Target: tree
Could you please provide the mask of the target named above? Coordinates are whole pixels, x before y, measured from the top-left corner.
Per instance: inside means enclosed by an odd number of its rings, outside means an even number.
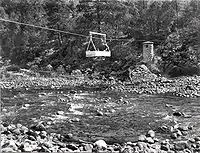
[[[4,46],[5,45],[9,46],[10,54],[7,56],[12,59],[11,60],[13,63],[25,65],[28,61],[33,60],[35,54],[40,54],[38,50],[41,44],[45,43],[46,35],[46,31],[36,28],[26,26],[22,24],[20,24],[8,23],[7,32],[5,37],[3,37]],[[45,26],[46,24],[46,20],[45,15],[46,15],[42,6],[42,1],[32,0],[34,1],[24,0],[2,0],[1,4],[4,8],[6,13],[8,14],[8,18],[11,20],[16,21],[22,23],[33,24],[37,23],[37,25],[41,26]]]

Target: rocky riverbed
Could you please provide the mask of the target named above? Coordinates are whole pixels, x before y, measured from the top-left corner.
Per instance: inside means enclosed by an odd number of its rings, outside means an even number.
[[[186,76],[175,78],[169,78],[162,76],[158,76],[152,73],[148,68],[143,65],[140,65],[131,72],[129,77],[130,81],[121,82],[117,78],[111,77],[109,79],[103,78],[102,79],[90,78],[86,75],[82,75],[76,76],[72,75],[67,76],[49,77],[48,78],[42,77],[36,77],[30,76],[23,74],[17,74],[13,73],[11,78],[3,79],[0,81],[0,85],[1,89],[20,90],[28,90],[37,89],[41,90],[48,89],[59,89],[79,87],[91,88],[92,87],[96,88],[113,89],[119,91],[132,92],[138,94],[148,94],[152,95],[161,94],[165,94],[182,97],[200,97],[200,76]]]
[[[6,79],[0,82],[0,85],[3,92],[2,97],[2,115],[3,121],[1,125],[1,144],[3,152],[80,152],[102,152],[138,152],[145,153],[192,152],[200,152],[199,117],[199,106],[200,76],[195,76],[191,77],[167,78],[154,75],[140,67],[133,74],[131,82],[122,82],[112,78],[109,80],[88,79],[87,77],[69,77],[65,78],[61,77],[48,78],[40,77],[21,77]],[[100,95],[94,98],[93,95]],[[159,95],[157,97],[150,95]],[[177,97],[186,97],[179,99]]]
[[[52,152],[63,152],[82,151],[91,152],[96,150],[96,143],[105,146],[99,150],[106,152],[113,151],[121,152],[124,150],[135,150],[135,152],[183,152],[198,152],[199,124],[199,113],[200,108],[198,98],[184,98],[143,95],[134,95],[130,93],[99,90],[96,91],[92,90],[87,92],[82,90],[59,91],[55,92],[54,90],[11,92],[12,91],[2,92],[2,117],[3,121],[1,126],[2,132],[2,147],[4,151],[13,151],[17,152],[21,151]],[[16,111],[10,112],[16,106]],[[14,116],[12,119],[12,112]]]
[[[46,130],[46,125],[43,123],[38,123],[40,124],[30,126],[30,129],[20,124],[10,124],[12,125],[1,124],[1,140],[2,152],[61,152],[59,153],[66,152],[110,152],[133,153],[192,153],[196,153],[200,152],[200,135],[186,139],[185,138],[189,131],[192,130],[192,127],[184,126],[175,126],[171,127],[170,131],[171,137],[176,141],[171,141],[168,139],[160,140],[156,137],[156,133],[152,130],[147,131],[147,133],[138,137],[136,141],[132,142],[125,142],[122,144],[116,143],[112,144],[108,144],[103,140],[101,139],[94,142],[89,142],[78,139],[71,134],[64,135],[53,133],[48,133]]]

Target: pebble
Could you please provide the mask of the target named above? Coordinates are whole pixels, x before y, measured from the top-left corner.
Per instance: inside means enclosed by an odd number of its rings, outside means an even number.
[[[120,152],[123,153],[133,153],[134,151],[132,147],[131,146],[127,146],[123,148],[122,148]]]
[[[185,141],[179,141],[181,142],[176,142],[174,147],[176,151],[177,150],[180,151],[180,150],[184,150],[186,148],[187,144],[187,142]]]
[[[153,138],[154,142],[159,142],[159,139],[157,138]]]
[[[172,139],[177,139],[178,135],[177,137],[177,133],[172,133],[171,136]]]
[[[200,141],[200,136],[196,136],[194,139],[196,142],[199,141]]]
[[[13,133],[17,135],[19,135],[21,132],[19,128],[17,128],[13,130]]]
[[[99,110],[95,111],[98,113],[95,115],[99,116],[103,116],[105,114],[101,111]]]
[[[48,152],[46,153],[51,153],[51,150],[44,146],[42,146],[40,152],[46,152],[44,153]]]
[[[44,143],[43,141],[43,146],[47,147],[45,148],[49,148],[53,147],[52,143],[49,141],[45,141]]]
[[[137,146],[139,147],[139,150],[145,150],[143,149],[147,148],[147,144],[144,142],[137,142]]]
[[[57,113],[55,114],[60,115],[64,115],[64,111],[57,111]]]
[[[74,118],[70,120],[73,122],[79,122],[81,120],[78,118]]]
[[[165,145],[161,145],[161,150],[168,151],[170,150],[170,146],[167,144]]]
[[[16,127],[14,124],[13,124],[10,125],[6,128],[11,131],[12,131],[17,128]]]
[[[158,151],[156,149],[150,148],[149,149],[149,153],[157,153]]]
[[[28,137],[29,140],[36,141],[36,138],[34,136],[30,135]]]
[[[189,131],[188,126],[180,126],[177,128],[181,131],[188,131],[188,129]]]
[[[78,147],[74,144],[68,144],[65,146],[71,150],[73,150],[73,151],[78,149]]]
[[[158,144],[153,144],[152,143],[151,148],[158,150],[160,150],[161,146]]]
[[[6,127],[1,124],[0,127],[1,125],[0,130],[1,128],[1,132],[7,131],[7,127]]]
[[[108,146],[107,151],[113,153],[111,152],[115,152],[115,151],[113,147],[109,147]]]
[[[178,131],[176,132],[177,136],[182,136],[182,132],[180,130],[176,130]]]
[[[192,143],[195,143],[195,139],[193,138],[189,138],[188,141]]]
[[[133,143],[129,141],[130,142],[126,142],[126,145],[132,146],[133,144]]]
[[[187,131],[182,131],[182,135],[185,136],[189,134],[189,132]]]
[[[179,117],[179,116],[183,116],[183,113],[181,112],[174,112],[173,115]]]
[[[31,143],[25,142],[23,145],[23,151],[26,152],[32,152],[33,150],[33,149],[30,144]]]
[[[4,152],[8,152],[12,153],[13,152],[17,152],[11,148],[7,147],[8,148],[2,148],[1,151]]]
[[[41,138],[43,138],[47,137],[47,132],[45,131],[41,131],[40,134]]]
[[[22,124],[18,123],[17,123],[16,127],[18,128],[22,128]]]
[[[24,133],[28,132],[29,129],[27,127],[23,126],[21,128],[21,132]]]

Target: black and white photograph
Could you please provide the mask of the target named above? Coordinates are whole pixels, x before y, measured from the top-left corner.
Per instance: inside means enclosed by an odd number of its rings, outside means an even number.
[[[0,152],[5,153],[21,152],[32,153],[143,153],[200,153],[200,0],[0,0],[0,143],[1,141]]]

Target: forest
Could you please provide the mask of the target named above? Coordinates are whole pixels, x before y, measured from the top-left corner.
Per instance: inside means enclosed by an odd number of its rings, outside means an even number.
[[[77,69],[85,70],[87,68],[95,67],[95,71],[102,71],[102,69],[108,73],[124,70],[133,65],[141,61],[142,57],[142,43],[146,41],[150,41],[154,42],[156,55],[162,58],[157,65],[163,74],[170,74],[172,69],[176,68],[177,74],[170,75],[193,74],[199,73],[200,49],[200,1],[196,0],[185,1],[181,0],[168,0],[164,1],[152,0],[98,0],[96,1],[88,0],[0,0],[0,47],[2,60],[18,66],[22,68],[27,68],[36,67],[43,70],[49,63],[56,71],[61,65],[69,74],[72,70]],[[107,43],[110,48],[112,57],[106,59],[102,62],[97,62],[92,58],[87,58],[85,54],[89,33],[89,31],[101,32],[107,34]]]
[[[102,152],[131,153],[200,153],[200,30],[200,0],[0,0],[0,80],[1,112],[0,116],[1,142],[0,152],[57,152],[61,153],[72,152],[98,153]],[[90,39],[90,33],[102,33],[103,39],[97,35],[93,39],[97,48],[106,47],[111,51],[111,57],[87,57],[86,53]],[[146,41],[153,43],[155,55],[150,64],[144,62],[143,47]]]

